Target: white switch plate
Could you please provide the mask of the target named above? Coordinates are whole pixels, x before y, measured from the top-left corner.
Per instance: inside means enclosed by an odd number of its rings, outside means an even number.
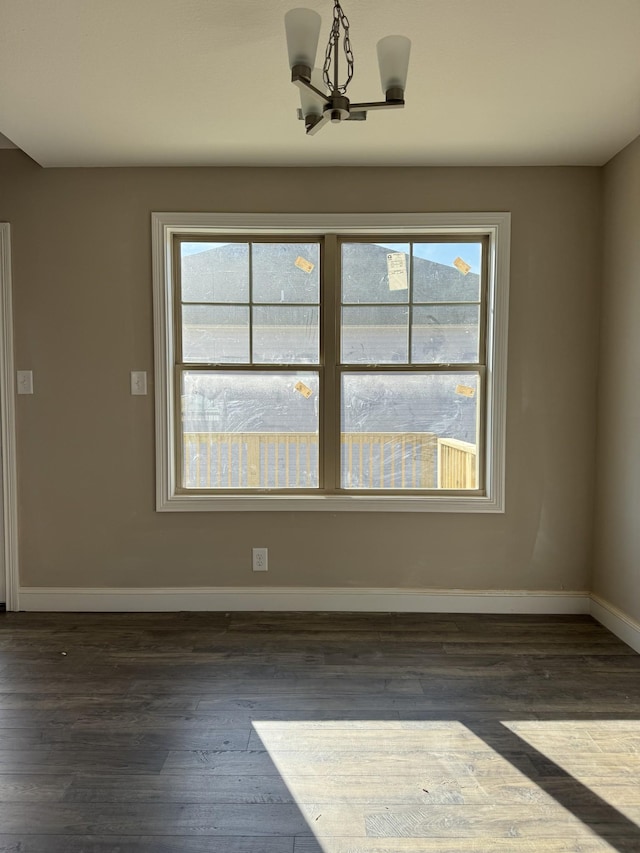
[[[21,395],[28,395],[33,394],[33,372],[30,370],[17,370],[17,393]]]
[[[146,371],[131,371],[131,395],[147,395],[147,375]]]

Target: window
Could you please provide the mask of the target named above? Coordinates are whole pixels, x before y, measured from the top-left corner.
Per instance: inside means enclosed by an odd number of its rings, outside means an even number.
[[[502,511],[504,507],[504,442],[509,214],[312,216],[153,214],[156,378],[157,506],[160,510],[302,509],[412,511]]]

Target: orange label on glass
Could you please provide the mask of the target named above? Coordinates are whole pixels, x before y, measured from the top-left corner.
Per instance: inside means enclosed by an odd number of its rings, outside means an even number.
[[[453,262],[453,264],[462,274],[466,275],[470,272],[471,266],[458,256]]]
[[[473,397],[475,394],[475,389],[472,387],[459,384],[456,388],[456,393],[463,396],[469,397]]]
[[[312,390],[301,381],[299,381],[294,385],[295,390],[302,394],[307,399],[312,396],[313,393]]]
[[[299,255],[294,262],[296,267],[307,273],[311,273],[313,270],[315,265]]]

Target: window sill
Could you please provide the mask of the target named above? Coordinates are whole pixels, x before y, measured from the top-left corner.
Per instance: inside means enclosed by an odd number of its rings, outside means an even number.
[[[179,494],[168,497],[158,496],[156,509],[160,512],[254,512],[271,511],[382,512],[495,513],[504,513],[504,505],[495,498],[484,495],[454,496],[382,495],[225,495]]]

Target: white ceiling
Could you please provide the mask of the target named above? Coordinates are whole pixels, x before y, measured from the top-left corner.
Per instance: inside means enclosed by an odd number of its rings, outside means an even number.
[[[382,98],[374,45],[385,34],[402,33],[413,39],[405,110],[370,113],[367,121],[329,125],[310,138],[296,118],[298,91],[290,84],[283,21],[285,11],[299,4],[314,8],[323,16],[320,52],[324,49],[332,15],[333,0],[0,0],[0,132],[44,166],[187,165],[601,165],[640,133],[640,0],[342,0],[350,21],[356,68],[349,94],[353,102]]]

